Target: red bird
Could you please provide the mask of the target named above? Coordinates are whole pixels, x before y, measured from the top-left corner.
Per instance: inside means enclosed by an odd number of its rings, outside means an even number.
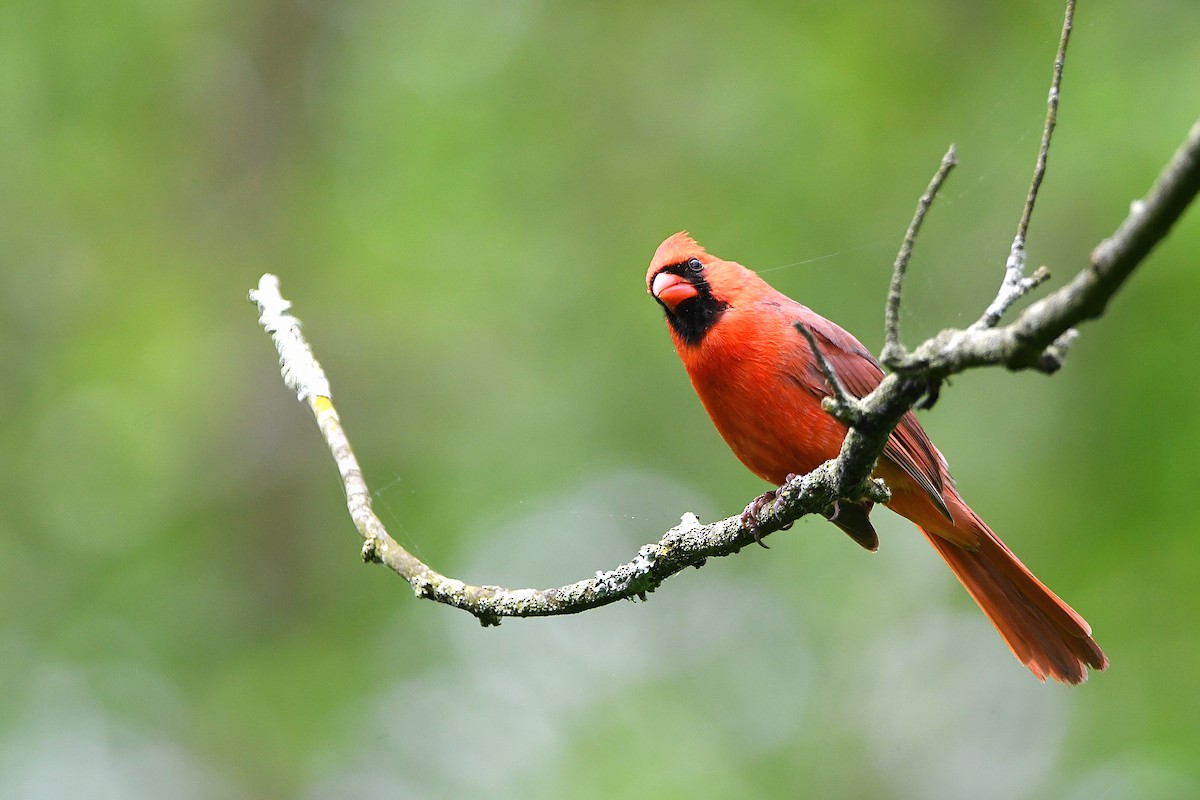
[[[793,328],[798,320],[809,327],[846,389],[861,398],[881,382],[883,371],[868,351],[850,333],[772,288],[755,273],[738,264],[711,256],[683,231],[665,240],[658,248],[647,272],[647,288],[664,310],[671,338],[693,385],[714,424],[739,460],[756,475],[778,486],[792,473],[807,473],[839,453],[847,428],[821,408],[821,400],[830,391],[805,339]],[[1019,560],[959,496],[944,460],[910,411],[893,432],[874,473],[893,491],[888,507],[916,524],[999,632],[1016,657],[1037,676],[1074,684],[1086,681],[1088,666],[1103,671],[1108,663],[1085,620],[1047,588]],[[870,504],[841,503],[833,516],[833,522],[870,550],[879,544],[868,516]]]

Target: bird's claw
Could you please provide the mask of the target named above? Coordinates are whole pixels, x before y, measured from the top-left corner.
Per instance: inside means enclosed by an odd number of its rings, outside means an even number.
[[[919,410],[931,410],[937,402],[940,396],[940,392],[943,381],[939,380],[930,379],[927,384],[924,397],[914,407]],[[945,383],[949,384],[949,379],[944,379]]]
[[[775,502],[775,492],[773,488],[771,492],[764,492],[750,502],[742,513],[742,523],[760,547],[770,549],[762,539],[762,534],[758,533],[758,512],[762,511],[764,505]]]
[[[764,548],[770,549],[762,540],[757,519],[759,514],[764,507],[775,500],[777,490],[769,490],[751,501],[745,508],[741,516],[741,522],[751,533],[756,543]]]
[[[763,509],[777,499],[779,488],[764,493],[748,504],[741,515],[741,522],[751,533],[756,543],[764,548],[769,549],[768,545],[763,542],[758,521],[758,516]],[[779,525],[779,530],[786,530],[791,528],[793,523],[790,521]],[[798,477],[794,474],[788,474],[785,480],[785,484]]]

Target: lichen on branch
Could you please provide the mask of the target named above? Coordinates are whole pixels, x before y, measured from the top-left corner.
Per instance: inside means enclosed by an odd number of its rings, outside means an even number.
[[[898,323],[904,277],[920,225],[956,160],[951,146],[920,202],[896,259],[885,314],[886,341],[880,360],[891,371],[874,391],[862,398],[850,396],[808,330],[799,325],[796,334],[805,336],[834,393],[823,406],[850,427],[838,457],[780,487],[775,500],[755,510],[755,526],[747,526],[741,514],[704,525],[690,512],[655,542],[643,545],[628,562],[563,587],[544,589],[508,589],[496,586],[473,586],[438,573],[393,540],[372,509],[370,492],[332,400],[332,390],[273,275],[264,275],[249,297],[259,307],[261,325],[270,334],[279,353],[284,380],[313,413],[341,475],[349,513],[361,537],[363,560],[384,564],[406,580],[418,596],[466,610],[486,625],[497,625],[502,617],[529,617],[578,613],[623,599],[644,598],[671,576],[716,556],[727,556],[808,514],[821,513],[840,500],[887,502],[889,489],[871,475],[892,431],[908,410],[932,405],[945,378],[971,368],[991,365],[1053,373],[1061,366],[1080,323],[1100,316],[1119,289],[1170,230],[1200,190],[1200,120],[1192,128],[1145,198],[1133,203],[1128,216],[1112,235],[1094,247],[1089,263],[1063,287],[1028,306],[1013,322],[1001,327],[998,322],[1014,303],[1049,277],[1045,268],[1024,275],[1024,245],[1055,122],[1061,77],[1074,3],[1069,4],[1056,60],[1044,133],[1030,189],[997,295],[974,324],[965,329],[946,329],[909,351],[900,344]]]

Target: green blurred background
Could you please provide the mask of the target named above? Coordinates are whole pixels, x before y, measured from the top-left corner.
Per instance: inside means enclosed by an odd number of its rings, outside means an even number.
[[[692,509],[707,520],[731,514],[765,488],[730,456],[694,399],[642,277],[658,241],[684,227],[716,254],[743,262],[878,349],[888,268],[915,203],[949,142],[962,162],[928,221],[913,263],[904,318],[906,341],[974,319],[995,289],[1031,170],[1062,11],[1056,3],[754,4],[301,2],[27,3],[0,7],[0,406],[8,422],[0,443],[0,797],[208,798],[555,797],[1159,798],[1200,794],[1200,592],[1195,493],[1200,208],[1194,208],[1097,324],[1089,324],[1057,377],[982,371],[959,377],[923,421],[950,459],[963,494],[1039,575],[1090,619],[1113,667],[1081,688],[1039,685],[1018,662],[907,522],[877,512],[884,548],[872,557],[817,519],[756,548],[670,580],[649,602],[483,630],[469,615],[417,600],[397,576],[362,564],[333,466],[307,413],[286,390],[245,293],[265,270],[277,273],[316,347],[391,533],[438,569],[471,582],[551,587],[620,563]],[[1031,236],[1031,258],[1065,280],[1146,189],[1200,112],[1200,14],[1193,0],[1082,4],[1069,60],[1056,148]]]

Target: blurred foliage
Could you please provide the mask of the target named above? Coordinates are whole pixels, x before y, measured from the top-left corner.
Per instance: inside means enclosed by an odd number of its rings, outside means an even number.
[[[877,347],[889,266],[916,199],[951,140],[962,161],[919,240],[904,320],[907,342],[974,317],[994,290],[1031,170],[1061,12],[1054,3],[726,4],[379,2],[184,3],[22,2],[0,5],[0,404],[8,420],[0,477],[0,796],[7,797],[685,797],[1196,797],[1199,563],[1191,485],[1200,433],[1197,319],[1200,210],[1195,208],[1051,378],[982,372],[960,377],[924,421],[953,463],[963,493],[1040,575],[1090,619],[1114,666],[1078,690],[1035,683],[908,524],[880,511],[884,549],[869,558],[823,522],[807,522],[758,550],[674,579],[647,603],[482,630],[469,616],[417,601],[394,575],[361,565],[333,468],[306,413],[284,389],[245,294],[264,270],[278,273],[314,341],[393,535],[443,571],[474,582],[555,586],[624,560],[688,510],[724,517],[763,489],[725,450],[693,396],[641,281],[659,240],[685,226],[714,253],[740,261]],[[1057,143],[1031,237],[1031,257],[1065,278],[1146,189],[1200,110],[1200,15],[1193,0],[1083,4],[1069,58]]]

